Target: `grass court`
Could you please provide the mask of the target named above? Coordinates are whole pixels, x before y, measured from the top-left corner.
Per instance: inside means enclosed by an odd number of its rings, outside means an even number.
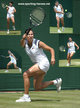
[[[15,100],[19,98],[19,97],[23,95],[23,93],[16,92],[14,93],[0,92],[0,108],[80,108],[80,90],[63,90],[59,93],[58,93],[55,91],[43,91],[37,92],[31,91],[30,94],[32,102],[28,103],[27,102],[21,103],[16,103]]]
[[[0,73],[6,73],[4,74],[15,73],[22,73],[18,70],[20,69],[9,69],[9,72],[5,72],[6,70],[6,69],[0,69]]]
[[[71,65],[69,66],[67,66],[67,60],[65,59],[63,60],[59,60],[59,67],[80,67],[80,59],[72,59],[71,61]]]
[[[11,33],[7,34],[7,31],[0,31],[0,35],[17,35],[21,35],[21,31],[11,31],[9,32]]]
[[[66,33],[73,33],[73,28],[71,28],[65,27],[64,32],[63,32],[61,27],[60,26],[61,33],[59,34]],[[57,27],[50,27],[50,33],[54,34],[52,33],[59,33],[57,31]]]

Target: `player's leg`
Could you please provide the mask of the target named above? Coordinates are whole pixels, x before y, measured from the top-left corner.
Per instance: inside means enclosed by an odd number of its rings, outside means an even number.
[[[15,30],[15,21],[14,16],[11,16],[11,20],[13,24],[13,30]]]
[[[18,69],[17,65],[13,63],[15,69]]]
[[[13,63],[10,61],[7,65],[7,70],[4,72],[8,72],[9,66]]]
[[[61,33],[59,25],[60,21],[60,19],[57,15],[56,17],[57,23],[58,33]]]
[[[10,19],[11,18],[7,17],[7,34],[9,34],[9,29]]]
[[[20,73],[21,72],[21,68],[18,67],[16,62],[13,63],[15,69],[19,69]]]
[[[49,86],[50,85],[56,85],[58,93],[61,89],[61,87],[62,79],[58,79],[50,81],[47,81],[43,82],[43,81],[45,74],[45,73],[41,74],[38,74],[34,76],[34,80],[33,83],[35,90],[40,90]],[[40,71],[42,71],[41,69]]]
[[[64,31],[64,17],[62,17],[61,20],[62,27],[62,31]]]
[[[72,52],[70,54],[70,63],[71,65],[71,60],[72,56],[76,53]]]
[[[37,64],[34,65],[26,71],[23,73],[24,85],[24,96],[17,100],[15,101],[18,102],[30,102],[31,101],[29,96],[29,92],[30,82],[30,77],[35,76],[36,73],[39,73],[40,70]]]
[[[67,66],[70,66],[70,53],[67,53],[67,62],[68,60]]]

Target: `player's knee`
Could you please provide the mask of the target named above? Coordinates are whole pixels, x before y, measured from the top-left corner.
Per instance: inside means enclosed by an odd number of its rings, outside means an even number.
[[[9,65],[10,64],[7,64],[7,68]]]
[[[28,70],[23,73],[23,77],[29,77],[29,70]]]

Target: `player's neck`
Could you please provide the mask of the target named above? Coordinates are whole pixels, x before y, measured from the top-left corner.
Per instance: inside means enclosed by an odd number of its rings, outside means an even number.
[[[28,42],[28,46],[31,47],[32,47],[32,41],[30,42]]]

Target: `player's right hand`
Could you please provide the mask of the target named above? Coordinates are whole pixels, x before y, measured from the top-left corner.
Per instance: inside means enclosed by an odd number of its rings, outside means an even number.
[[[64,14],[63,10],[61,13]]]
[[[26,34],[24,34],[22,38],[25,39],[26,39]]]

